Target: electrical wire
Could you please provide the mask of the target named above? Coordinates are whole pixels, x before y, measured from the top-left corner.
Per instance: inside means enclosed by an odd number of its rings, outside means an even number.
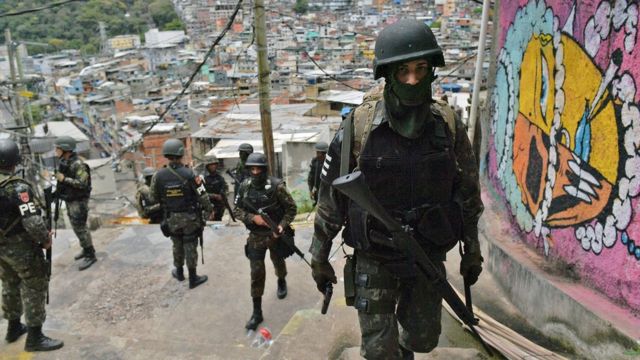
[[[174,98],[160,115],[158,119],[151,123],[151,126],[140,134],[140,139],[131,143],[130,145],[124,147],[120,150],[118,158],[130,149],[138,145],[143,140],[144,136],[150,132],[157,124],[162,122],[165,116],[182,97],[186,92],[195,78],[199,73],[201,69],[206,63],[208,59],[212,54],[214,49],[230,29],[233,24],[242,4],[243,0],[239,0],[237,3],[232,15],[229,19],[225,27],[214,41],[205,55],[203,60],[192,73],[188,81],[184,84],[180,93]]]
[[[87,2],[87,0],[66,0],[62,1],[30,9],[22,10],[13,12],[9,12],[0,14],[0,18],[15,16],[31,13],[38,12],[44,10],[53,8],[68,4],[74,2]]]

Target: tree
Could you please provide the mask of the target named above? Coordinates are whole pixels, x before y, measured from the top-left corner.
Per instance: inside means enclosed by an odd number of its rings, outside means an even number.
[[[179,30],[184,30],[185,28],[184,24],[178,19],[174,19],[174,20],[170,22],[165,24],[163,28],[160,29],[164,31]]]
[[[303,14],[307,12],[308,10],[308,0],[296,0],[296,3],[294,7],[294,11],[298,14]]]

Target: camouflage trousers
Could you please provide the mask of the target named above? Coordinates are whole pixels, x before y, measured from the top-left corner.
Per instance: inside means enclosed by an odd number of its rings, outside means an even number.
[[[245,249],[245,254],[250,261],[251,279],[251,297],[261,297],[264,292],[266,275],[265,264],[266,251],[269,249],[270,257],[275,269],[275,273],[278,278],[285,278],[287,274],[285,259],[276,255],[272,250],[273,240],[270,236],[258,235],[250,232]]]
[[[409,350],[416,352],[429,352],[437,346],[441,328],[441,310],[442,297],[421,273],[414,277],[399,279],[377,261],[358,252],[356,263],[356,296],[355,305],[358,310],[358,314],[362,337],[360,355],[367,359],[402,359],[399,344]],[[442,273],[446,274],[443,261],[435,261],[436,266],[441,269]]]
[[[66,204],[69,218],[74,232],[78,238],[80,245],[84,250],[93,246],[92,241],[91,234],[87,226],[88,212],[88,207],[89,199],[84,200],[66,201]]]
[[[40,326],[44,323],[46,317],[45,304],[48,282],[46,262],[42,250],[23,234],[14,236],[8,239],[8,244],[0,244],[0,278],[2,282],[2,308],[5,320],[19,320],[24,311],[26,324],[31,327]]]
[[[198,239],[196,234],[191,235],[171,236],[171,239],[173,243],[173,253],[174,265],[176,268],[180,268],[184,266],[186,260],[187,269],[193,269],[197,268],[198,256],[197,248],[198,244]]]

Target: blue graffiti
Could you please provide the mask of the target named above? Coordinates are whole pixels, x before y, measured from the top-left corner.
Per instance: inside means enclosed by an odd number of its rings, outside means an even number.
[[[578,125],[575,136],[575,148],[574,152],[585,162],[588,162],[589,160],[591,148],[591,129],[590,122],[588,117],[589,113],[589,109],[588,104],[586,104],[584,113]]]

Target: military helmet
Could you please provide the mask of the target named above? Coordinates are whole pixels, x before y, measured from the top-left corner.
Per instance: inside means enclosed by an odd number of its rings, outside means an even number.
[[[155,168],[151,167],[145,167],[142,171],[142,175],[145,177],[153,176],[155,174],[156,170]]]
[[[60,149],[64,151],[74,151],[76,148],[76,140],[73,138],[69,136],[59,136],[55,141],[55,147]]]
[[[443,53],[431,29],[423,22],[412,19],[402,19],[384,28],[378,36],[375,45],[375,55],[373,63],[374,73],[374,78],[377,79],[384,76],[384,69],[386,65],[399,62],[404,62],[414,60],[421,58],[426,58],[431,66],[436,67],[441,67],[445,65]]]
[[[268,167],[268,164],[267,159],[265,155],[261,153],[253,153],[248,156],[246,163],[244,165],[249,167],[251,166],[264,167]]]
[[[242,152],[246,152],[250,154],[253,153],[254,150],[252,145],[247,143],[243,143],[239,145],[238,150],[238,151]]]
[[[206,155],[204,161],[205,166],[211,164],[219,164],[219,162],[218,158],[214,155]]]
[[[165,157],[168,156],[175,156],[180,157],[184,156],[184,146],[183,142],[177,139],[169,139],[165,141],[163,145],[162,152]]]
[[[17,164],[20,162],[20,152],[18,146],[16,142],[10,139],[0,139],[0,166],[8,168]]]
[[[314,147],[317,152],[327,152],[329,147],[329,145],[325,142],[319,141],[321,142],[317,142]]]

